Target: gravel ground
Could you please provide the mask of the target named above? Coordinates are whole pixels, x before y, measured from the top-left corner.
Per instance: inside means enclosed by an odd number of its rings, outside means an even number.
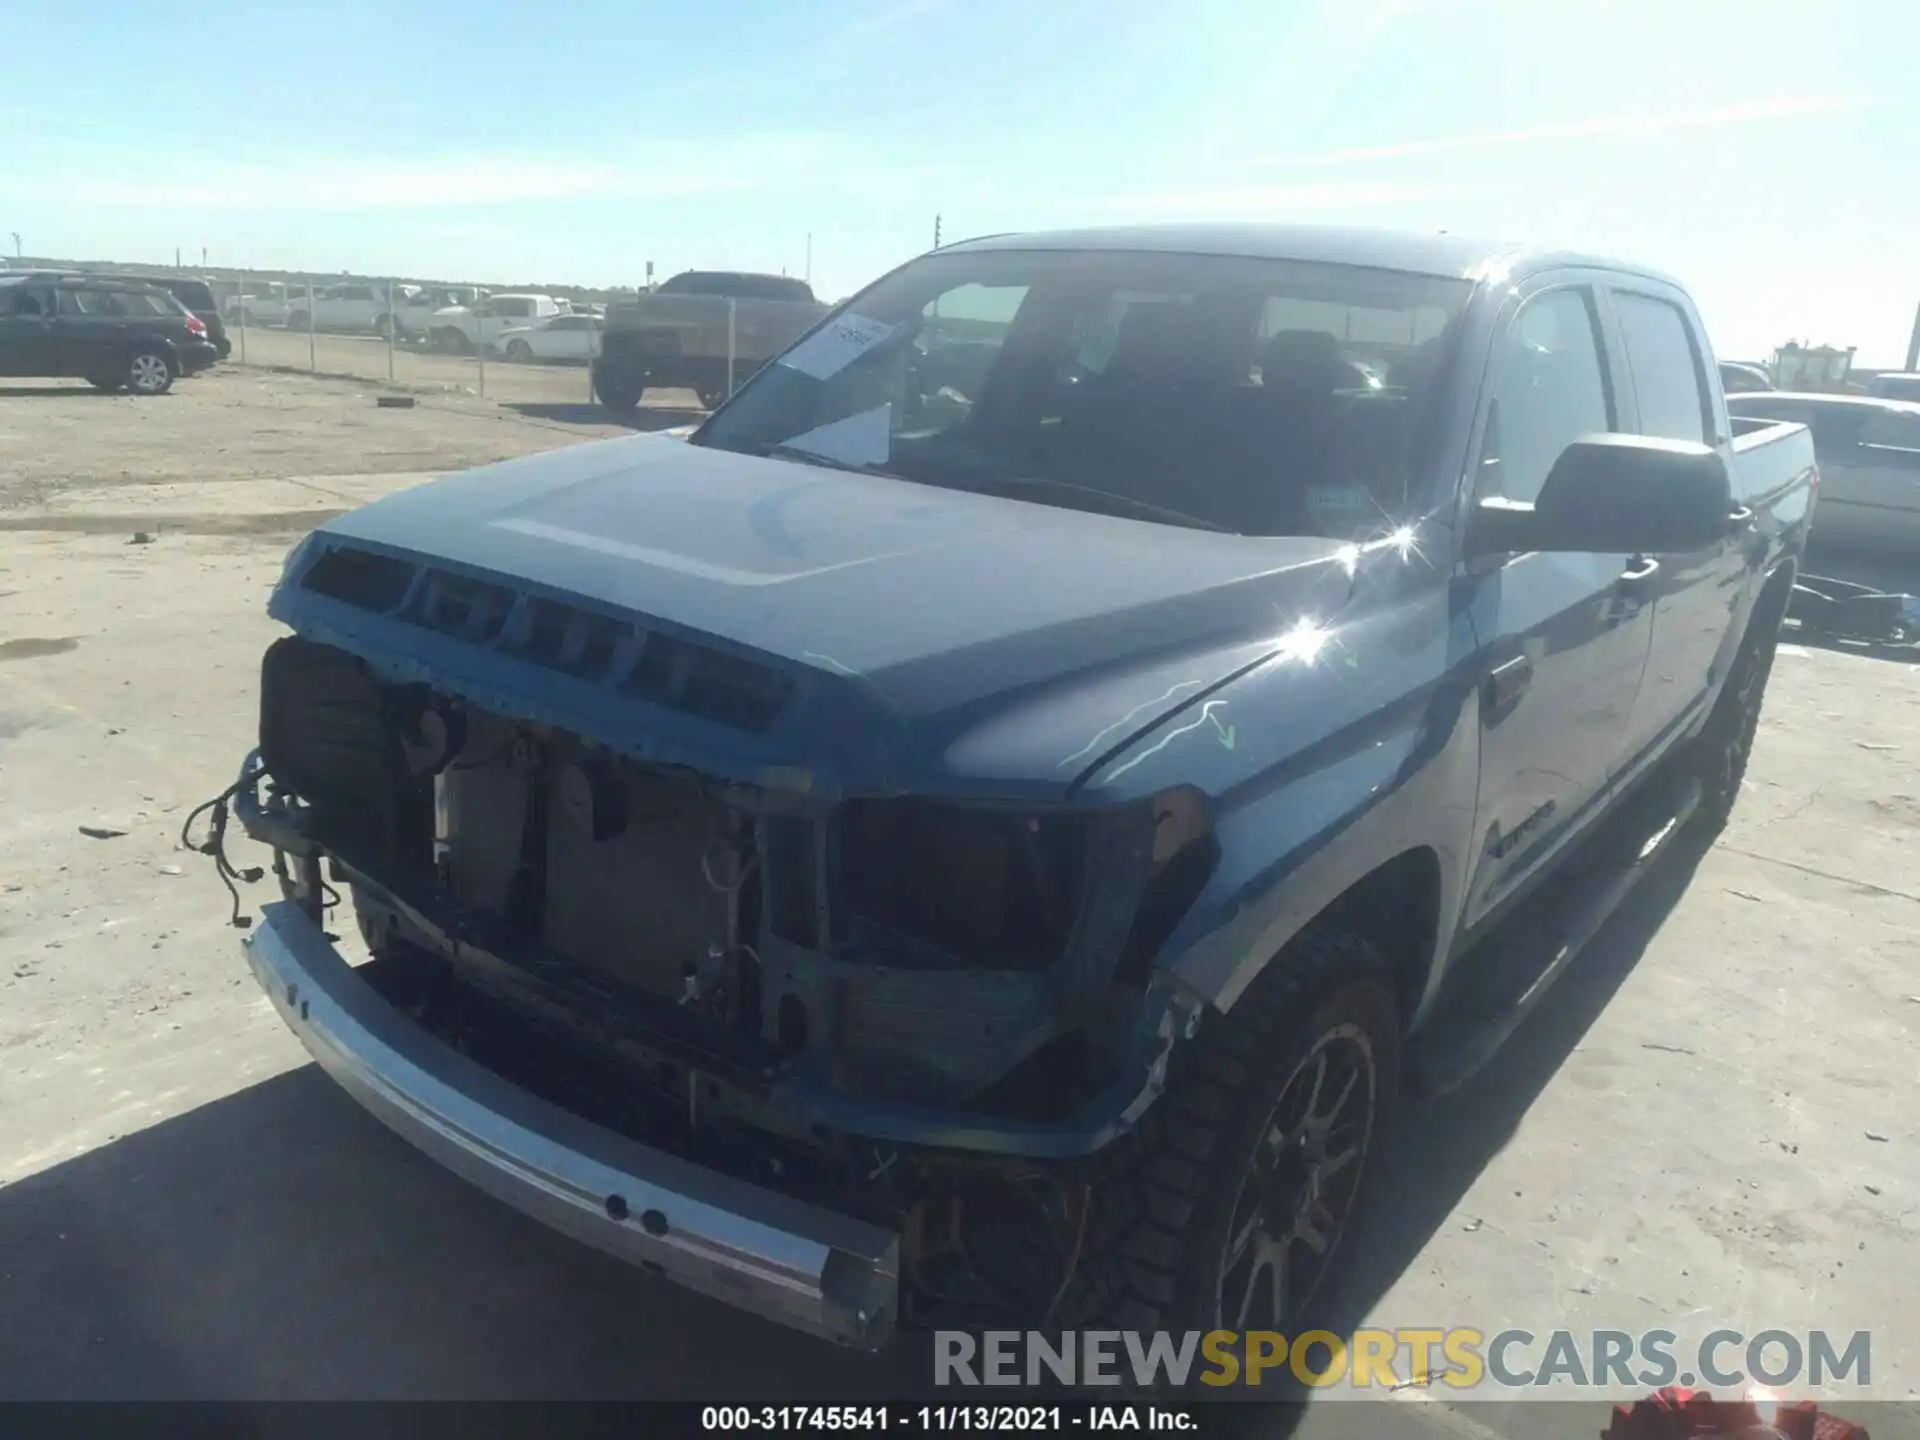
[[[896,1364],[837,1353],[610,1264],[480,1197],[394,1140],[319,1075],[244,974],[223,896],[204,862],[175,842],[186,811],[227,783],[252,738],[258,657],[275,632],[262,610],[287,542],[318,517],[440,472],[619,432],[589,407],[425,396],[413,410],[376,409],[369,387],[225,368],[148,402],[61,386],[0,386],[0,1276],[0,1396],[525,1398],[640,1395],[845,1396],[893,1384]],[[1748,795],[1719,845],[1651,881],[1492,1066],[1461,1092],[1415,1111],[1394,1147],[1349,1308],[1377,1323],[1640,1327],[1707,1312],[1741,1326],[1873,1328],[1876,1388],[1920,1385],[1910,1288],[1920,1262],[1920,1125],[1912,1061],[1920,1026],[1920,667],[1789,644],[1776,670]],[[1300,1434],[1596,1434],[1593,1407],[1318,1406]],[[1910,1411],[1876,1415],[1875,1436],[1916,1433]],[[639,421],[655,428],[690,416],[662,407]]]

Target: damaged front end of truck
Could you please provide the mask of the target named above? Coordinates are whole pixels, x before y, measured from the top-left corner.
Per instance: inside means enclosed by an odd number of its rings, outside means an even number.
[[[270,610],[292,630],[263,660],[259,745],[220,808],[271,851],[284,898],[247,937],[252,965],[291,1027],[355,1097],[436,1158],[537,1217],[684,1284],[846,1344],[876,1348],[897,1324],[1045,1323],[1073,1271],[1095,1155],[1130,1128],[1162,1090],[1171,1053],[1198,1027],[1202,1003],[1153,962],[1216,863],[1204,797],[1187,790],[1096,802],[1069,785],[979,798],[886,785],[895,728],[856,676],[787,661],[533,584],[321,532],[292,555]],[[351,965],[333,947],[351,908],[370,958]]]

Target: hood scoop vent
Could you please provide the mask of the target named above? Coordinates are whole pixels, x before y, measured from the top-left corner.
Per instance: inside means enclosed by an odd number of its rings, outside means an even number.
[[[763,732],[774,723],[792,694],[792,676],[744,655],[523,591],[503,578],[483,578],[346,546],[328,550],[309,566],[299,583],[306,592],[443,635],[740,731]]]

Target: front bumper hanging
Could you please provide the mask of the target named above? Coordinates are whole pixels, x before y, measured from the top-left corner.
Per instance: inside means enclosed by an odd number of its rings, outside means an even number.
[[[889,1231],[714,1172],[589,1123],[503,1080],[416,1026],[358,977],[316,923],[291,902],[275,902],[242,943],[253,973],[288,1025],[328,1074],[391,1130],[473,1184],[552,1228],[697,1291],[837,1343],[872,1350],[887,1342],[898,1314],[899,1238]]]

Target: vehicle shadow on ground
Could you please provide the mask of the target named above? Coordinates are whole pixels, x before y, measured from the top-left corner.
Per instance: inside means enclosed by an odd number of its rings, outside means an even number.
[[[66,397],[80,394],[101,393],[80,380],[69,384],[0,385],[0,401],[52,396]]]
[[[1440,1226],[1447,1221],[1483,1169],[1512,1138],[1525,1114],[1614,998],[1686,890],[1711,846],[1710,838],[1691,830],[1678,836],[1642,882],[1486,1067],[1454,1092],[1406,1105],[1378,1157],[1370,1203],[1347,1238],[1349,1268],[1338,1293],[1327,1298],[1324,1318],[1329,1328],[1350,1334],[1420,1254]]]
[[[9,1337],[0,1398],[354,1398],[579,1399],[658,1398],[844,1402],[930,1393],[931,1341],[919,1336],[876,1358],[840,1350],[687,1293],[548,1231],[469,1187],[394,1138],[309,1064],[0,1189],[0,1333]],[[1426,1245],[1623,982],[1685,888],[1703,847],[1682,840],[1486,1070],[1454,1094],[1413,1108],[1380,1153],[1376,1201],[1349,1238],[1354,1269],[1326,1316],[1339,1329],[1355,1325]],[[1235,1430],[1289,1435],[1300,1411],[1239,1406]]]
[[[639,432],[649,432],[702,422],[709,412],[696,408],[644,406],[634,411],[622,414],[590,402],[523,402],[507,404],[505,408],[528,418],[567,424],[602,426],[617,425]]]
[[[544,1229],[443,1171],[383,1129],[315,1067],[306,1065],[0,1190],[0,1335],[7,1336],[0,1399],[559,1399],[848,1400],[894,1393],[893,1360],[853,1355],[690,1294]]]

